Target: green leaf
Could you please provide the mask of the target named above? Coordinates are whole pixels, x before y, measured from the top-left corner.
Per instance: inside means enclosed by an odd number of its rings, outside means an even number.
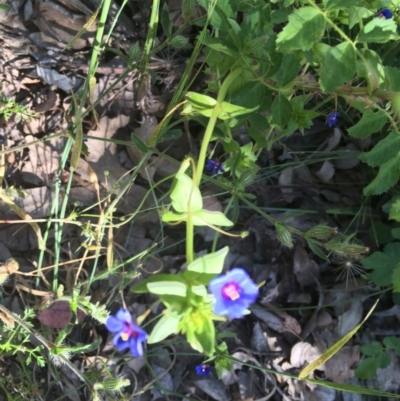
[[[275,98],[273,102],[271,107],[272,119],[272,123],[277,125],[281,128],[284,128],[285,126],[290,120],[292,116],[292,107],[290,103],[285,96],[284,97],[280,92]]]
[[[382,111],[374,112],[370,109],[366,109],[363,114],[361,120],[355,125],[348,130],[350,135],[357,138],[364,138],[372,134],[380,131],[387,122],[387,118],[386,114]]]
[[[190,264],[187,268],[188,271],[201,273],[214,274],[220,274],[222,271],[225,259],[229,251],[229,247],[226,246],[218,251],[208,254],[197,259]]]
[[[378,364],[375,358],[365,358],[360,364],[355,371],[355,373],[356,377],[360,379],[364,379],[368,380],[373,378],[376,374],[376,372],[378,368]]]
[[[371,357],[376,357],[381,353],[383,352],[383,348],[381,343],[376,341],[372,342],[370,344],[361,346],[361,352],[365,355]]]
[[[363,153],[358,158],[372,167],[381,166],[390,159],[396,156],[400,151],[400,133],[392,132],[379,142],[375,146],[371,151]]]
[[[192,105],[195,109],[197,111],[212,109],[216,104],[217,103],[215,99],[209,96],[194,92],[187,92],[185,97]]]
[[[202,328],[201,331],[196,331],[195,336],[198,342],[201,346],[205,355],[210,356],[214,355],[215,349],[215,327],[213,321],[207,316],[203,314]]]
[[[131,135],[131,139],[135,147],[140,151],[144,153],[150,152],[148,147],[136,134],[132,133]]]
[[[147,340],[148,343],[151,344],[159,342],[163,340],[172,334],[177,334],[179,331],[179,327],[180,317],[176,315],[172,314],[168,311],[166,311],[164,316],[159,320],[153,329]]]
[[[367,81],[368,89],[369,94],[372,94],[374,90],[378,89],[385,80],[385,74],[381,59],[379,55],[375,52],[371,50],[367,49],[359,49],[362,57],[357,63],[357,72],[358,76],[363,77]]]
[[[368,186],[364,188],[364,195],[367,196],[375,195],[379,195],[385,192],[395,185],[399,179],[400,175],[400,156],[396,156],[380,166],[378,174],[372,182]]]
[[[147,287],[150,292],[159,295],[173,295],[175,296],[186,297],[187,290],[187,286],[183,283],[178,281],[158,281],[154,282],[147,283]]]
[[[304,7],[297,10],[289,16],[289,22],[285,27],[282,32],[279,33],[277,40],[277,47],[279,51],[288,52],[295,50],[307,50],[311,48],[323,35],[325,26],[325,21],[322,12],[312,7]]]
[[[400,91],[400,71],[398,68],[386,66],[384,68],[385,75],[389,82],[388,88],[393,91]]]
[[[393,288],[393,292],[400,292],[400,264],[396,264],[398,265],[394,268],[392,278]]]
[[[131,291],[135,293],[145,293],[149,292],[148,289],[147,284],[149,283],[153,283],[159,281],[165,282],[166,281],[179,281],[183,283],[185,281],[182,275],[183,274],[173,274],[175,275],[167,274],[157,274],[146,279],[135,285],[131,288]]]
[[[396,34],[397,26],[394,19],[388,19],[374,18],[369,22],[367,23],[359,33],[357,37],[357,41],[363,42],[384,43],[392,39],[397,39],[398,35]]]
[[[388,336],[390,337],[386,337],[383,339],[383,343],[387,349],[394,349],[396,353],[396,355],[400,356],[400,338],[393,336]]]
[[[358,24],[364,18],[374,15],[374,13],[370,10],[364,7],[351,7],[349,11],[349,26],[351,30],[356,24]]]
[[[331,48],[326,55],[320,76],[320,82],[322,89],[326,92],[331,92],[339,86],[351,80],[356,71],[356,55],[353,43],[344,42]]]
[[[326,9],[327,11],[340,10],[348,8],[355,6],[363,0],[328,0],[326,3]]]
[[[218,118],[222,120],[227,120],[236,117],[240,115],[252,113],[260,107],[258,105],[252,108],[247,108],[229,103],[224,101],[221,105],[220,108],[221,108],[219,113],[218,114]]]
[[[385,352],[382,352],[377,358],[377,364],[380,369],[384,369],[389,366],[391,362],[391,358],[389,354]]]
[[[167,3],[164,3],[162,8],[161,15],[161,23],[163,30],[163,31],[167,38],[168,38],[171,36],[172,32],[172,26],[169,15],[169,11],[168,8]]]
[[[197,211],[202,209],[203,203],[201,194],[199,189],[192,179],[184,173],[178,173],[175,178],[174,188],[173,189],[170,196],[172,201],[172,206],[177,212],[182,213],[186,213],[189,211]]]
[[[395,220],[399,222],[400,220],[400,199],[398,200],[397,200],[391,205],[390,210],[389,219],[391,219]]]
[[[214,211],[210,211],[203,209],[193,212],[191,215],[193,224],[196,226],[220,226],[229,227],[235,224],[227,218],[222,212]]]
[[[308,246],[310,247],[311,251],[322,259],[328,262],[329,262],[329,258],[325,255],[319,246],[311,239],[307,239]]]
[[[300,63],[298,58],[294,53],[289,53],[284,55],[279,71],[276,73],[275,77],[280,87],[284,87],[293,81],[296,77],[300,69]]]

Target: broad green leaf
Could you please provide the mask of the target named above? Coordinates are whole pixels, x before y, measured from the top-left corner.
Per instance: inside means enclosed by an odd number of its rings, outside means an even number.
[[[361,120],[355,125],[348,130],[349,134],[354,137],[359,138],[364,138],[372,134],[380,131],[387,122],[387,117],[385,113],[380,110],[374,113],[371,109],[366,109],[362,116]]]
[[[205,95],[195,92],[187,92],[185,98],[192,104],[195,109],[199,111],[205,109],[212,109],[216,104],[217,103],[215,99],[209,96]]]
[[[389,354],[385,352],[382,352],[377,358],[378,367],[381,369],[384,369],[389,366],[391,362],[391,358]]]
[[[386,66],[384,69],[385,75],[389,82],[389,83],[388,87],[393,91],[400,91],[400,71],[398,68]]]
[[[163,295],[163,294],[176,296],[185,297],[187,292],[187,287],[184,283],[177,281],[157,281],[153,282],[147,283],[147,287],[150,292],[159,295]]]
[[[179,330],[179,325],[180,317],[172,314],[168,311],[166,311],[167,314],[162,317],[157,323],[153,329],[147,340],[148,343],[151,344],[159,342],[163,340],[172,334],[177,334]]]
[[[372,270],[372,272],[368,273],[367,277],[377,285],[382,286],[387,286],[391,285],[392,281],[392,273],[396,265],[396,262],[392,262],[388,256],[382,252],[375,252],[370,256],[361,260],[363,266]]]
[[[386,337],[383,339],[383,343],[387,349],[394,349],[396,353],[396,355],[400,355],[400,338],[393,336],[388,336],[390,337]]]
[[[360,160],[368,164],[369,166],[374,167],[380,166],[395,156],[400,152],[400,134],[395,132],[391,132],[388,136],[380,141],[375,146],[371,151],[363,153],[359,156]]]
[[[172,202],[172,206],[177,212],[182,213],[187,213],[190,209],[190,211],[194,211],[201,210],[203,205],[202,197],[199,189],[192,179],[184,173],[178,173],[175,178],[174,188],[170,195]]]
[[[395,185],[399,179],[400,175],[400,156],[396,156],[380,166],[379,171],[377,175],[373,181],[366,187],[365,187],[363,192],[365,196],[375,195],[379,195],[385,192]]]
[[[179,222],[183,222],[187,221],[188,214],[186,213],[177,213],[170,211],[166,211],[161,213],[161,217],[163,222],[168,223]]]
[[[376,372],[378,368],[378,364],[376,359],[374,358],[365,358],[360,364],[355,371],[356,378],[368,380],[373,378],[376,374]]]
[[[327,11],[340,10],[348,8],[355,6],[363,0],[327,0],[326,5],[326,9]]]
[[[369,94],[373,94],[373,91],[381,87],[381,84],[385,82],[385,74],[381,59],[379,55],[375,52],[371,50],[367,49],[361,49],[360,51],[362,58],[357,63],[357,72],[358,76],[363,77],[367,82]]]
[[[349,25],[350,29],[351,29],[363,19],[373,15],[375,14],[370,10],[364,7],[351,7],[349,11]]]
[[[370,344],[361,346],[361,351],[364,355],[372,357],[376,357],[381,353],[383,352],[383,348],[381,343],[376,341],[372,342]]]
[[[346,42],[344,42],[332,48],[326,55],[325,60],[320,75],[320,81],[322,89],[326,92],[331,92],[339,86],[351,80],[356,72],[356,53],[353,44]]]
[[[222,271],[225,259],[230,249],[226,246],[218,251],[208,254],[197,259],[190,264],[187,268],[188,271],[201,273],[214,274],[220,274]]]
[[[280,93],[275,97],[271,107],[272,119],[272,123],[277,125],[281,128],[285,127],[290,120],[292,116],[292,107],[289,101],[285,96]]]
[[[374,310],[379,300],[377,300],[371,308],[361,323],[359,324],[347,334],[343,337],[327,350],[319,357],[303,369],[299,374],[299,379],[304,379],[306,377],[320,366],[326,362],[338,352],[339,352],[342,347],[353,337],[362,326],[365,322],[370,316]]]
[[[221,105],[221,109],[218,114],[218,118],[222,120],[227,120],[236,117],[240,115],[252,113],[260,107],[258,105],[252,108],[247,108],[232,104],[224,101]]]
[[[359,33],[357,37],[357,41],[363,42],[384,43],[392,39],[397,39],[398,35],[396,34],[397,26],[394,19],[388,19],[374,18],[369,22],[367,23]]]
[[[400,263],[399,265],[398,263],[393,272],[392,278],[393,288],[393,292],[400,292]]]
[[[156,275],[150,276],[150,277],[133,286],[131,289],[132,292],[137,293],[145,293],[149,292],[148,289],[147,284],[162,281],[162,282],[169,281],[175,281],[173,282],[179,281],[183,283],[185,282],[184,278],[183,278],[182,274],[173,274],[175,275],[167,274],[158,274]]]
[[[289,53],[284,55],[279,71],[276,73],[275,77],[280,87],[283,87],[290,83],[294,80],[298,73],[300,69],[300,63],[298,58],[294,53]]]
[[[235,224],[227,218],[222,212],[214,211],[210,211],[203,209],[201,210],[195,211],[191,213],[192,221],[195,226],[218,226],[229,227]]]
[[[289,22],[278,36],[277,41],[277,47],[279,51],[288,52],[295,50],[307,50],[311,48],[323,35],[325,26],[325,21],[322,12],[312,7],[304,7],[297,10],[289,16]]]

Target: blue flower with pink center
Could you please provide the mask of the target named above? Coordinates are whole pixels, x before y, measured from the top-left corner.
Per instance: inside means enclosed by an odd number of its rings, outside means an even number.
[[[393,17],[393,13],[388,9],[384,8],[386,9],[382,9],[377,15],[378,18],[387,19],[391,19]]]
[[[219,172],[224,173],[225,171],[223,167],[221,162],[216,160],[207,160],[205,168],[210,171],[215,175],[219,173]]]
[[[119,351],[122,351],[129,348],[134,357],[141,357],[143,354],[143,343],[145,343],[147,339],[147,333],[135,323],[130,312],[122,308],[118,310],[115,316],[110,316],[106,322],[106,326],[109,331],[116,334],[113,339],[113,343]]]
[[[203,363],[197,366],[196,367],[196,371],[197,375],[204,376],[209,376],[211,372],[211,369],[209,365]]]
[[[209,290],[215,296],[214,311],[217,315],[226,316],[231,319],[240,318],[248,313],[248,308],[257,298],[259,294],[258,286],[254,283],[248,274],[244,269],[236,267],[231,270],[224,275],[218,277],[211,280],[209,286]]]

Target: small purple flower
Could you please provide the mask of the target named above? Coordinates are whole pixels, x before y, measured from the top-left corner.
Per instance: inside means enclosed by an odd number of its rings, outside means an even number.
[[[393,13],[388,9],[384,8],[386,9],[382,9],[376,16],[378,18],[387,19],[391,19],[393,17]]]
[[[107,329],[114,334],[113,343],[121,352],[129,347],[131,352],[134,357],[141,357],[143,354],[143,344],[147,338],[147,333],[136,324],[129,311],[122,308],[118,310],[117,315],[108,317],[106,324]]]
[[[205,364],[201,364],[197,366],[196,367],[196,371],[197,375],[204,376],[209,376],[211,372],[211,369],[209,365]]]
[[[253,282],[248,274],[244,269],[235,267],[226,274],[210,280],[209,289],[215,298],[214,311],[217,315],[226,315],[231,319],[240,318],[244,316],[248,310],[249,305],[253,303],[257,299],[259,292],[257,285]]]
[[[225,171],[222,165],[222,163],[216,160],[207,160],[207,162],[205,168],[210,171],[215,175],[219,173],[220,172],[224,173]]]
[[[338,121],[338,117],[340,116],[340,113],[336,111],[335,111],[331,113],[330,113],[327,119],[327,123],[329,127],[330,128],[331,128],[336,125]]]

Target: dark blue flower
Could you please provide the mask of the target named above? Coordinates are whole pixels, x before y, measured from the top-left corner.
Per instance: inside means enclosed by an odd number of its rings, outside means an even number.
[[[376,16],[376,17],[384,19],[391,19],[393,17],[393,13],[388,9],[384,8],[386,9],[382,9]]]
[[[131,352],[134,357],[141,357],[143,354],[143,344],[147,338],[147,333],[136,324],[129,311],[122,308],[120,308],[115,316],[110,316],[106,322],[106,326],[109,331],[116,334],[113,339],[113,343],[121,352],[129,347]]]
[[[209,286],[209,290],[215,296],[214,312],[218,315],[226,316],[232,319],[241,317],[247,314],[249,305],[253,303],[257,299],[259,292],[257,285],[253,282],[247,272],[241,268],[234,268],[226,274],[218,277],[211,280]]]
[[[211,369],[209,365],[205,364],[201,364],[197,366],[196,367],[196,371],[197,375],[204,376],[209,376],[211,372]]]
[[[336,111],[335,111],[331,113],[330,113],[327,119],[327,123],[329,127],[330,128],[331,128],[336,125],[338,121],[338,117],[340,116],[340,113]]]
[[[216,160],[207,160],[207,162],[205,168],[210,171],[215,175],[219,173],[220,172],[224,173],[225,171],[222,165],[222,163]]]

